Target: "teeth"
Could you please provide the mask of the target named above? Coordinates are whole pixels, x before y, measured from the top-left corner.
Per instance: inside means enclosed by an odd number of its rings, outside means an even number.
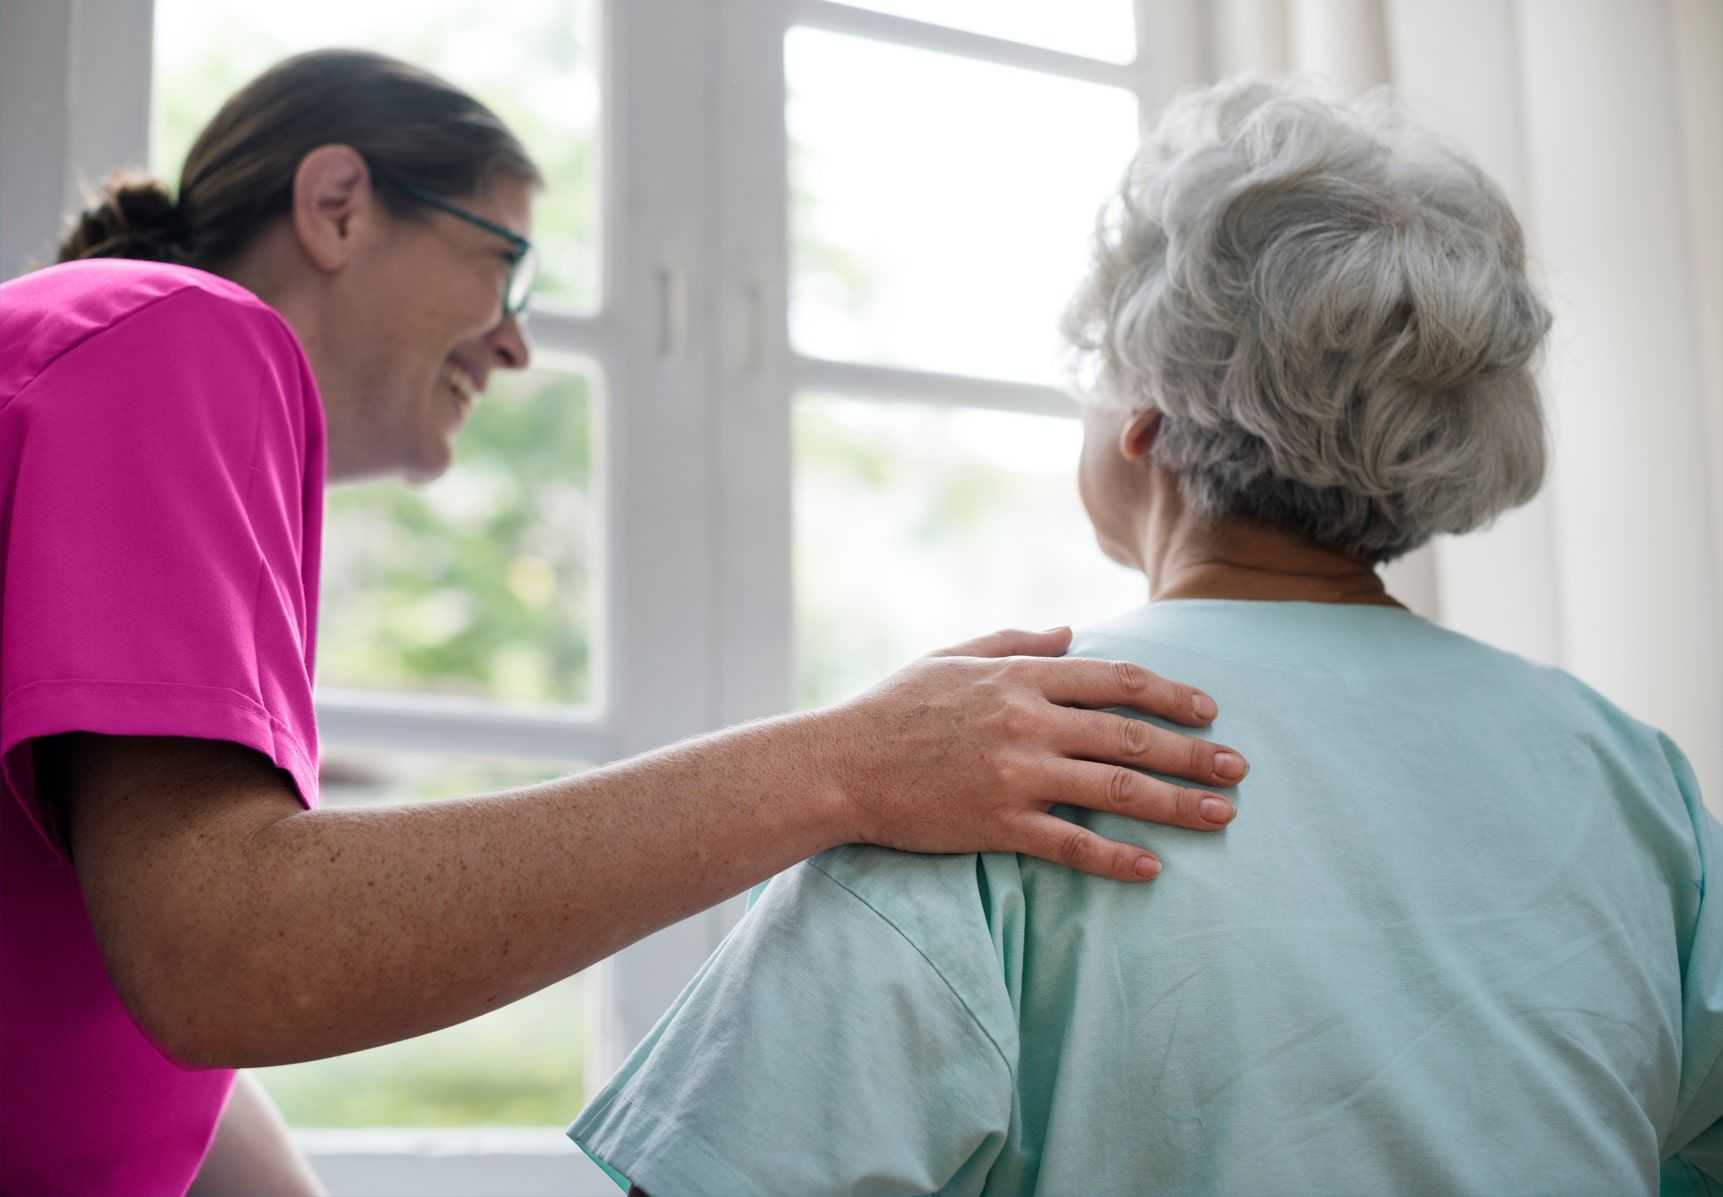
[[[445,366],[444,379],[460,398],[471,402],[478,389],[476,381],[460,366],[451,363]]]

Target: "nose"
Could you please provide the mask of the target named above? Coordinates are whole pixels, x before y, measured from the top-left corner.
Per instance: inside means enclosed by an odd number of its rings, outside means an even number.
[[[484,342],[489,356],[498,368],[518,370],[525,369],[530,361],[531,349],[524,322],[524,313],[506,317],[484,337]]]

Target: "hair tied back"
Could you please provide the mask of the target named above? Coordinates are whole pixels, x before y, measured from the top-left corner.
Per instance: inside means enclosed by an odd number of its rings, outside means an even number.
[[[109,176],[59,245],[57,261],[62,262],[91,257],[118,257],[181,263],[189,261],[189,227],[184,214],[163,183],[151,176],[120,170]]]

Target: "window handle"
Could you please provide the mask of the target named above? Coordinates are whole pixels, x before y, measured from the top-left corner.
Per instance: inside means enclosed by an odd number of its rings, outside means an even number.
[[[743,335],[741,357],[742,372],[746,375],[756,375],[763,368],[765,355],[765,306],[762,286],[758,281],[750,279],[742,288]]]
[[[660,264],[654,271],[655,278],[657,339],[656,356],[661,361],[671,361],[680,356],[686,340],[687,328],[687,305],[686,282],[682,272],[675,267]]]

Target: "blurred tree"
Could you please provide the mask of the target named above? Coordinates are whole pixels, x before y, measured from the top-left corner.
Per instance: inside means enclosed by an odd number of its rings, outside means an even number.
[[[481,696],[522,703],[583,703],[591,700],[592,569],[591,384],[586,374],[535,373],[523,377],[497,376],[460,437],[458,463],[445,478],[418,490],[387,481],[331,491],[325,552],[319,684]]]

